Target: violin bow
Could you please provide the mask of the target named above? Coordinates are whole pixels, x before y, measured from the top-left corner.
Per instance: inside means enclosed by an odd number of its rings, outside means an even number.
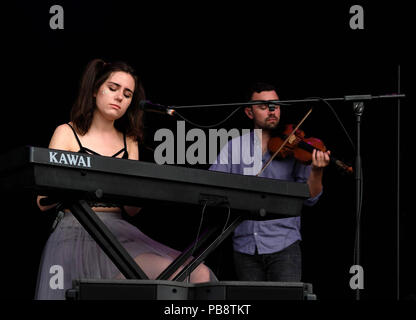
[[[312,108],[311,108],[302,119],[298,124],[287,137],[280,147],[274,153],[271,157],[266,163],[256,176],[259,176],[267,167],[281,150],[290,139],[292,136],[299,128],[306,119],[310,114],[312,112]]]

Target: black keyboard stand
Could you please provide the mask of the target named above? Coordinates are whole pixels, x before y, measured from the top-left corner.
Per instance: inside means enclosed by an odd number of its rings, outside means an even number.
[[[235,219],[206,249],[197,257],[195,258],[175,276],[174,281],[184,281],[189,274],[214,250],[229,236],[242,221],[242,217],[238,215]]]
[[[239,215],[226,229],[199,254],[199,256],[192,258],[190,262],[172,279],[175,281],[184,281],[189,274],[200,264],[201,264],[208,255],[214,250],[231,234],[241,221],[242,219]],[[207,242],[207,241],[214,233],[219,231],[220,227],[218,226],[214,226],[209,229],[200,237],[184,251],[155,279],[158,280],[168,280],[174,273],[177,270],[182,266],[193,253],[195,251],[199,249],[203,243]]]
[[[76,200],[78,201],[71,202],[66,205],[79,222],[97,243],[119,270],[124,275],[126,279],[148,279],[147,275],[144,272],[137,264],[127,251],[119,242],[107,227],[90,207],[85,200]]]
[[[72,213],[79,222],[107,255],[125,277],[126,279],[147,280],[148,278],[144,272],[92,209],[85,200],[78,200],[76,201],[65,201],[65,205]],[[228,226],[225,230],[220,233],[197,257],[192,258],[188,264],[173,278],[174,281],[183,282],[189,274],[203,262],[205,258],[223,242],[234,230],[239,225],[242,220],[242,216],[237,216]],[[182,253],[158,276],[156,280],[168,280],[191,256],[195,250],[197,250],[221,228],[217,226],[212,226]]]
[[[155,279],[158,280],[168,280],[175,272],[177,270],[190,258],[194,250],[198,250],[202,244],[206,242],[215,232],[219,230],[219,227],[213,227],[207,230],[192,244],[186,249]]]

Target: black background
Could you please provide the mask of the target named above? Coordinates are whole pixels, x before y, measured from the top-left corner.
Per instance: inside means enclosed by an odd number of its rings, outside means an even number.
[[[1,127],[2,152],[23,145],[47,146],[55,127],[69,120],[69,112],[76,95],[80,77],[85,66],[91,59],[124,60],[133,65],[142,79],[148,99],[161,104],[176,105],[241,102],[248,84],[257,80],[270,82],[276,85],[281,99],[316,97],[338,97],[355,94],[389,94],[398,92],[398,65],[401,71],[401,92],[408,96],[401,102],[400,207],[400,252],[397,247],[397,149],[398,105],[396,100],[371,101],[366,103],[362,121],[362,148],[364,183],[362,222],[362,264],[365,278],[361,298],[395,300],[400,288],[400,299],[415,299],[416,291],[413,256],[415,216],[411,209],[413,174],[410,155],[413,145],[412,128],[414,112],[412,36],[414,24],[409,6],[396,1],[393,5],[360,3],[364,9],[364,30],[351,30],[349,24],[351,2],[340,4],[316,3],[218,2],[154,2],[145,4],[123,1],[103,2],[59,1],[39,4],[20,2],[16,6],[3,8],[4,19],[2,48],[4,68]],[[312,283],[318,298],[354,300],[354,291],[349,288],[349,270],[353,263],[355,222],[354,179],[340,174],[332,168],[327,168],[324,177],[324,195],[314,208],[305,208],[302,217],[303,281]],[[8,271],[7,292],[11,298],[32,299],[41,252],[49,233],[53,215],[41,213],[34,204],[34,194],[22,193],[19,197],[3,199],[3,265]],[[132,221],[151,237],[182,250],[196,235],[200,214],[181,207],[162,208],[156,207],[146,209]],[[302,127],[307,135],[321,138],[335,155],[353,164],[354,152],[330,109],[325,104],[316,104],[313,112]],[[221,280],[236,280],[230,257],[231,245],[229,239],[207,260],[207,264],[215,271]],[[147,146],[154,147],[153,132],[159,128],[176,129],[175,119],[153,114],[146,114]],[[182,112],[193,121],[203,124],[219,122],[232,110],[220,109]],[[351,136],[355,140],[352,103],[338,103],[331,104]],[[55,3],[64,7],[64,30],[52,30],[49,26],[49,9]],[[298,121],[308,109],[308,105],[282,108],[283,121]],[[243,114],[239,113],[226,122],[222,127],[233,128],[249,127]],[[152,161],[151,153],[143,145],[141,149],[142,161]],[[400,256],[399,282],[397,266],[398,252]]]

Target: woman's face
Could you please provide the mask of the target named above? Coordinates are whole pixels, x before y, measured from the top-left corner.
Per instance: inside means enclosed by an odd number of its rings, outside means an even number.
[[[130,74],[120,71],[112,73],[104,83],[100,87],[95,95],[97,109],[107,120],[116,120],[122,117],[131,103],[135,87],[135,83],[134,79]]]

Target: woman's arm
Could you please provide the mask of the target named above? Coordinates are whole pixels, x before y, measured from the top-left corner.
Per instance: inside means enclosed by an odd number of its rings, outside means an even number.
[[[68,125],[63,124],[63,125],[58,126],[55,130],[48,147],[52,149],[55,149],[72,151],[71,148],[72,147],[70,143],[72,141],[71,138],[72,132]],[[37,204],[40,210],[42,211],[46,211],[56,207],[57,204],[55,204],[44,206],[40,204],[40,199],[45,198],[47,197],[45,196],[38,196],[37,199]]]
[[[138,143],[137,141],[133,141],[130,139],[128,139],[127,142],[128,146],[127,147],[129,154],[129,159],[134,160],[139,160],[139,152]],[[139,213],[139,212],[141,209],[140,207],[128,206],[124,206],[123,205],[124,209],[129,216],[134,216]]]

